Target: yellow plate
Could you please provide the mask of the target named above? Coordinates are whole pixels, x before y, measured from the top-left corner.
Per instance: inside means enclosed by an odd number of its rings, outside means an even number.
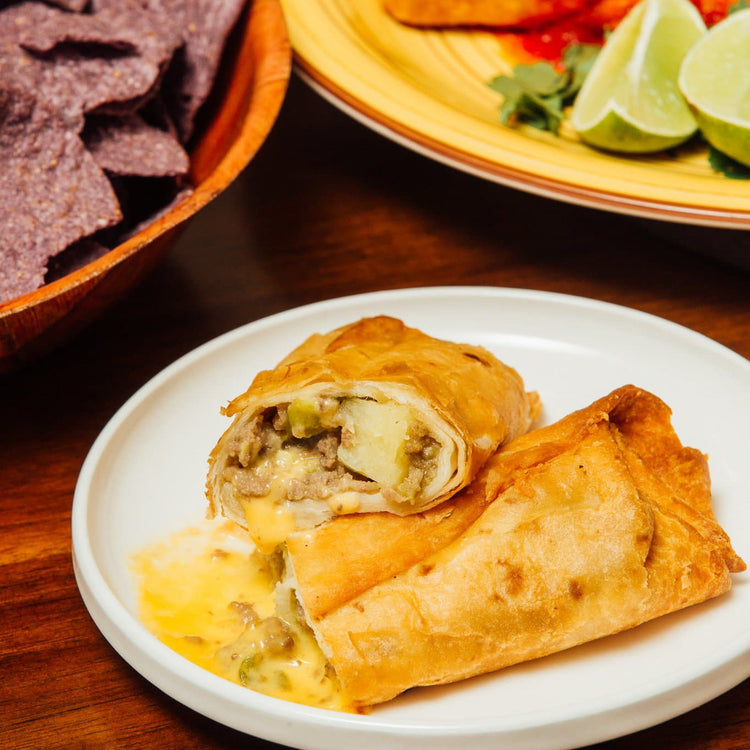
[[[282,0],[298,69],[314,88],[347,113],[384,135],[434,159],[498,183],[556,199],[615,212],[682,223],[750,230],[750,180],[730,179],[711,171],[704,146],[684,146],[675,153],[640,157],[620,157],[597,151],[582,144],[566,124],[559,137],[527,127],[512,128],[499,125],[500,96],[486,86],[493,76],[511,71],[512,64],[497,35],[481,32],[418,30],[399,24],[386,14],[379,0]]]

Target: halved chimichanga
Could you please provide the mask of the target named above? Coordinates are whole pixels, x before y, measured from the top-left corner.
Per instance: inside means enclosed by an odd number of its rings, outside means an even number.
[[[554,424],[525,434],[499,450],[487,463],[472,484],[450,500],[417,516],[398,517],[387,513],[337,518],[316,528],[291,533],[286,542],[284,582],[279,587],[279,614],[310,627],[349,704],[360,707],[384,702],[413,686],[448,683],[542,656],[630,628],[728,591],[732,573],[746,569],[712,512],[708,460],[696,449],[683,447],[672,427],[669,408],[654,395],[628,385]]]
[[[324,335],[313,335],[273,369],[258,373],[247,392],[232,401],[224,411],[234,421],[218,442],[209,459],[207,494],[211,507],[245,526],[261,551],[270,552],[295,529],[311,527],[337,515],[381,511],[402,515],[416,514],[443,502],[469,483],[498,446],[525,432],[540,409],[536,394],[527,394],[519,374],[481,347],[438,340],[391,317],[381,316],[361,320]]]

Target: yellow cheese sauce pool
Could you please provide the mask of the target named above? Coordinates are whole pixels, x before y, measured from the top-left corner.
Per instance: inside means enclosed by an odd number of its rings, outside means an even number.
[[[343,711],[351,710],[310,630],[291,617],[289,622],[277,618],[274,599],[275,579],[268,563],[247,540],[247,533],[231,522],[224,521],[216,523],[207,521],[205,527],[189,529],[175,535],[167,541],[141,551],[133,558],[132,567],[138,586],[139,617],[147,629],[173,650],[194,663],[228,680],[271,696],[303,704]]]

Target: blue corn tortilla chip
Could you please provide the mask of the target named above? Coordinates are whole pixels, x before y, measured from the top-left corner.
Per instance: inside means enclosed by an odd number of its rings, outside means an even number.
[[[109,181],[88,152],[79,137],[69,129],[58,113],[29,93],[9,88],[0,88],[0,227],[0,300],[4,301],[37,288],[43,284],[48,261],[74,242],[119,222],[122,217],[119,204]]]
[[[153,126],[137,115],[131,115],[124,117],[89,117],[82,136],[84,143],[98,165],[108,174],[151,177],[180,176],[187,174],[189,167],[189,157],[183,148],[170,133]]]
[[[0,80],[6,85],[36,92],[63,114],[71,127],[81,129],[84,115],[90,112],[133,113],[154,94],[181,38],[161,14],[147,10],[135,3],[113,3],[98,12],[86,14],[68,13],[31,0],[6,8],[0,15]]]
[[[82,130],[85,113],[101,110],[119,103],[128,103],[133,110],[138,107],[137,103],[146,99],[158,81],[160,71],[154,64],[137,55],[112,51],[97,54],[58,44],[50,53],[39,55],[26,51],[19,44],[0,45],[0,82],[15,89],[34,92],[60,114],[69,128],[78,131]]]
[[[141,57],[158,67],[162,73],[166,70],[175,52],[183,43],[183,35],[168,11],[149,7],[145,4],[145,0],[93,0],[91,16],[115,32],[121,41],[131,44],[138,52]]]
[[[193,134],[196,115],[211,91],[226,43],[246,4],[245,0],[143,0],[151,9],[164,13],[168,13],[176,27],[181,30],[184,44],[176,53],[168,72],[164,88],[164,94],[182,141],[187,142]]]
[[[119,30],[107,18],[103,19],[97,14],[72,13],[32,0],[9,6],[0,16],[0,41],[15,43],[32,52],[47,52],[53,49],[56,45],[65,43],[80,44],[99,44],[115,49],[132,51],[138,48],[128,33]]]

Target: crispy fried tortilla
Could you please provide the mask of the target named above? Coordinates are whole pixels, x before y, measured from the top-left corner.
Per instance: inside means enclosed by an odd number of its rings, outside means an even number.
[[[540,25],[563,17],[581,10],[592,3],[584,0],[384,0],[384,8],[397,20],[410,25],[428,27],[481,26],[491,27],[520,27]]]
[[[416,516],[400,517],[384,513],[336,519],[314,529],[292,534],[286,542],[287,586],[293,589],[319,644],[352,702],[363,706],[383,702],[414,686],[448,683],[542,656],[633,627],[644,622],[722,594],[731,587],[730,574],[746,568],[712,513],[707,457],[693,448],[683,447],[671,424],[669,408],[654,395],[627,385],[552,425],[524,434],[494,454],[471,485],[443,504]]]
[[[272,370],[259,373],[246,393],[233,400],[224,412],[234,420],[211,454],[207,493],[212,507],[246,527],[262,552],[270,552],[295,529],[312,527],[336,515],[380,511],[406,515],[422,512],[446,500],[469,483],[498,446],[525,432],[539,409],[536,394],[527,394],[520,376],[483,348],[438,340],[387,316],[368,318],[323,335],[312,336]]]

